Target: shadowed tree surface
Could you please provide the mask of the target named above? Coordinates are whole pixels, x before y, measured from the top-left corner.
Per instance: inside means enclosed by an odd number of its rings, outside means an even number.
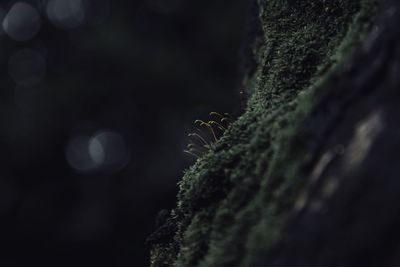
[[[243,85],[248,101],[244,112],[229,127],[222,137],[203,153],[193,166],[187,170],[179,185],[180,189],[176,207],[165,221],[148,240],[152,245],[151,263],[153,267],[170,266],[214,266],[252,266],[399,266],[400,260],[398,224],[400,220],[400,183],[398,173],[400,138],[398,125],[400,96],[398,27],[400,20],[398,1],[348,0],[320,1],[314,0],[272,1],[260,0],[248,7],[249,18],[248,33],[243,50],[245,55]]]

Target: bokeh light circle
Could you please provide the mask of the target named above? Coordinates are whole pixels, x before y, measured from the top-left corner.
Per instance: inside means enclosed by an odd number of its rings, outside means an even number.
[[[86,136],[77,136],[71,140],[67,147],[66,152],[66,158],[70,166],[74,169],[78,171],[89,171],[95,168],[96,164],[95,164],[87,151],[90,137]]]
[[[31,39],[36,36],[40,29],[41,25],[41,19],[39,14],[35,7],[27,3],[23,2],[19,2],[14,4],[6,15],[4,19],[2,24],[4,32],[11,38],[17,41],[26,41]]]
[[[90,141],[89,146],[89,152],[92,156],[93,160],[101,164],[103,169],[107,171],[117,171],[123,168],[129,161],[129,151],[124,140],[121,135],[115,132],[109,131],[102,131],[93,136]]]
[[[83,23],[85,19],[85,6],[83,0],[50,0],[47,5],[46,12],[49,19],[52,23],[55,26],[62,29],[72,29],[77,27]]]
[[[110,131],[100,131],[92,136],[82,135],[75,136],[68,145],[66,151],[66,156],[68,164],[75,170],[81,172],[88,172],[99,171],[108,173],[112,173],[121,170],[129,162],[130,156],[129,150],[124,140],[120,134]]]

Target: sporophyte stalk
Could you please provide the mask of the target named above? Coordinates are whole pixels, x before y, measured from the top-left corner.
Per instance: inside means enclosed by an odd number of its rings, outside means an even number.
[[[229,126],[233,121],[228,113],[209,112],[210,119],[209,121],[199,120],[194,120],[195,128],[194,132],[188,134],[189,139],[189,143],[184,151],[185,153],[189,154],[198,159],[206,152],[213,148],[218,140],[222,136]]]

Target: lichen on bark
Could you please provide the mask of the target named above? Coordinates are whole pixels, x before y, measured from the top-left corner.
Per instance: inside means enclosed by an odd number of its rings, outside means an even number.
[[[259,15],[251,20],[252,35],[247,48],[251,50],[255,64],[243,79],[248,101],[244,112],[231,125],[211,150],[206,153],[186,172],[180,183],[177,204],[159,235],[152,243],[151,262],[153,267],[169,266],[188,267],[259,266],[262,256],[279,237],[281,229],[295,210],[294,206],[306,182],[299,168],[307,161],[306,136],[298,129],[312,108],[326,78],[333,72],[340,72],[348,55],[368,30],[375,5],[374,0],[269,0],[259,0],[250,8]]]

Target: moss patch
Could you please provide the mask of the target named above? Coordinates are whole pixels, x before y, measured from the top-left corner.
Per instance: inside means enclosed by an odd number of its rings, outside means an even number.
[[[254,54],[257,65],[257,69],[247,82],[246,89],[249,96],[248,104],[244,114],[235,121],[210,151],[204,155],[185,174],[179,185],[180,189],[177,206],[171,213],[174,225],[174,234],[167,240],[154,245],[151,258],[152,266],[206,267],[233,266],[256,266],[259,255],[268,250],[268,246],[279,237],[279,231],[292,212],[294,202],[306,180],[299,172],[299,167],[305,158],[307,150],[302,140],[308,137],[296,135],[299,126],[310,110],[314,102],[315,96],[321,88],[321,83],[331,70],[340,71],[340,62],[367,29],[374,6],[374,0],[270,0],[260,0],[258,4],[262,33],[255,42]]]

